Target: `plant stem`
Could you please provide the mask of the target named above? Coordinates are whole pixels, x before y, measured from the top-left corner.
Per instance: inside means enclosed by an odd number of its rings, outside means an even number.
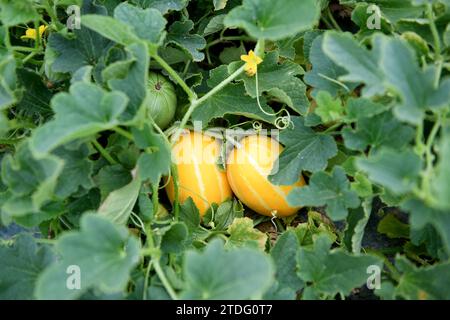
[[[335,19],[329,7],[326,9],[329,20],[330,18],[331,23],[335,29],[342,32],[342,29],[341,28]]]
[[[430,180],[433,168],[433,162],[435,158],[433,154],[433,150],[434,142],[440,129],[442,125],[442,114],[439,114],[437,121],[434,124],[431,131],[426,144],[425,147],[426,167],[423,173],[422,190],[427,198],[431,197],[430,190]]]
[[[146,230],[148,248],[149,252],[153,252],[151,253],[151,257],[154,267],[154,268],[164,287],[168,293],[170,297],[174,300],[178,300],[178,297],[176,293],[169,282],[164,272],[161,267],[160,262],[160,255],[159,251],[156,250],[153,238],[153,234],[150,225]]]
[[[250,41],[254,40],[253,38],[246,36],[229,36],[227,37],[221,37],[217,39],[212,41],[206,45],[205,49],[209,48],[222,42],[229,41],[238,41],[236,40]]]
[[[119,127],[115,127],[113,130],[117,133],[121,135],[130,140],[133,140],[133,138],[132,134],[125,130]]]
[[[152,199],[153,211],[155,215],[158,211],[159,203],[158,194],[159,188],[159,184],[155,183],[153,184],[152,185]]]
[[[221,90],[228,84],[232,81],[240,74],[244,71],[244,66],[241,67],[211,90],[206,94],[200,98],[192,101],[191,104],[180,123],[178,130],[175,132],[172,144],[177,142],[183,130],[192,114],[196,107],[197,107],[203,103],[215,94]]]
[[[435,60],[437,62],[442,60],[441,51],[441,43],[439,33],[436,26],[434,19],[434,15],[433,8],[431,3],[427,3],[427,17],[429,21],[430,25],[430,27],[433,37],[434,42]]]
[[[190,101],[194,101],[197,97],[196,93],[190,89],[184,81],[178,74],[170,65],[166,63],[164,59],[161,58],[158,54],[151,51],[150,54],[153,59],[155,59],[158,64],[167,71],[172,78],[179,84],[186,93],[187,94]]]
[[[143,298],[143,300],[147,300],[147,291],[149,279],[149,276],[151,269],[153,263],[152,260],[150,260],[146,269],[146,271],[144,281]]]
[[[107,150],[102,147],[100,143],[96,140],[92,140],[92,143],[93,145],[106,160],[112,165],[117,164],[117,161],[114,160]]]

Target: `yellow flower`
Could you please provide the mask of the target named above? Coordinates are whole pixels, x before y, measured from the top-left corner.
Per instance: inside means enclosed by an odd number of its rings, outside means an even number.
[[[245,65],[245,70],[248,76],[252,76],[256,74],[257,70],[257,65],[261,63],[263,60],[254,53],[251,49],[248,54],[249,55],[241,55],[241,60],[247,63]]]
[[[27,28],[26,33],[25,35],[21,36],[21,39],[27,39],[36,40],[36,29],[31,28]],[[47,26],[43,25],[42,24],[39,28],[39,33],[41,39],[43,35],[43,34],[47,28]]]

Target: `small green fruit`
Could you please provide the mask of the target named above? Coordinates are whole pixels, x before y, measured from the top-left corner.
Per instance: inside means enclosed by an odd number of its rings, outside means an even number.
[[[160,74],[152,72],[149,75],[148,86],[147,101],[146,101],[149,114],[158,126],[162,129],[166,128],[170,124],[174,117],[177,105],[177,99],[174,86],[169,80]]]

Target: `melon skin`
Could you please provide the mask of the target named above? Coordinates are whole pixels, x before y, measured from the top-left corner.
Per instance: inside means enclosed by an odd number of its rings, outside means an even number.
[[[306,184],[302,174],[299,174],[299,178],[297,182],[291,185],[280,186],[272,184],[268,179],[279,155],[283,151],[283,147],[279,142],[272,138],[260,135],[253,135],[243,138],[235,148],[230,153],[227,159],[227,178],[234,194],[241,202],[254,211],[262,215],[269,216],[286,217],[296,214],[301,207],[293,207],[289,205],[286,199],[291,190],[297,187],[301,187]]]
[[[148,85],[146,101],[147,111],[158,126],[162,129],[167,128],[172,121],[175,115],[177,106],[177,98],[174,85],[166,78],[160,74],[153,72],[149,72]]]
[[[179,201],[182,203],[191,197],[199,210],[200,216],[203,216],[213,203],[219,204],[232,197],[232,190],[228,183],[227,177],[225,172],[221,171],[217,164],[220,153],[220,143],[212,137],[201,133],[190,131],[181,135],[179,141],[172,147],[172,160],[177,167],[179,180]],[[174,198],[174,187],[173,178],[171,178],[165,189],[169,199],[173,204]]]

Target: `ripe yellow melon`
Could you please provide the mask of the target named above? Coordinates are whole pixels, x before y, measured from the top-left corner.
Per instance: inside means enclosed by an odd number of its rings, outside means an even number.
[[[301,207],[291,207],[286,200],[288,193],[295,187],[300,187],[306,185],[303,176],[299,173],[299,179],[295,184],[287,186],[278,186],[271,183],[267,177],[271,173],[272,168],[283,148],[279,142],[270,137],[259,135],[253,135],[243,138],[236,147],[230,153],[227,160],[227,177],[230,185],[234,193],[243,203],[256,212],[263,215],[282,217],[294,215]]]
[[[232,192],[227,180],[226,173],[220,170],[217,164],[218,158],[220,154],[220,144],[213,137],[196,132],[191,131],[181,135],[179,140],[174,146],[172,150],[172,159],[177,166],[178,170],[180,188],[179,189],[179,199],[181,203],[191,197],[198,208],[202,217],[213,202],[219,204],[232,197]],[[171,178],[166,188],[167,195],[172,203],[174,199],[174,188],[173,179]]]

